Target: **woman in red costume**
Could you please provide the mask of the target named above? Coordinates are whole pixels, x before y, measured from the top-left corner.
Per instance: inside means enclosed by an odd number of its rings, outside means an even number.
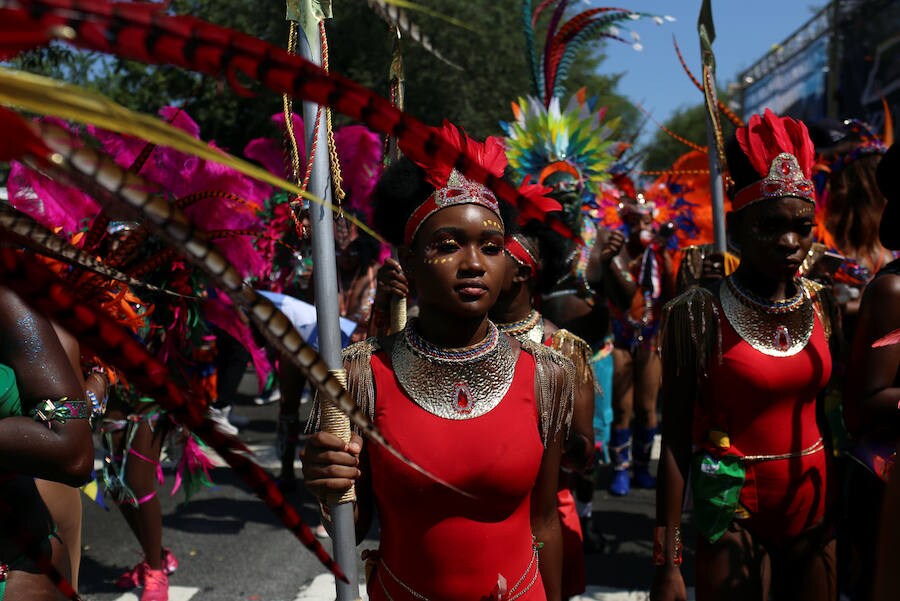
[[[312,435],[303,454],[303,470],[308,488],[320,495],[357,485],[358,532],[364,535],[376,508],[381,522],[381,549],[370,558],[375,567],[368,584],[369,598],[375,601],[424,599],[455,601],[491,599],[559,600],[561,544],[556,502],[558,470],[572,406],[574,370],[571,362],[540,343],[521,343],[500,333],[486,315],[498,297],[506,271],[504,228],[495,197],[488,189],[461,176],[451,165],[428,165],[424,169],[403,158],[387,170],[376,190],[375,224],[388,239],[399,246],[401,264],[418,299],[419,317],[395,336],[369,340],[350,347],[345,354],[350,393],[399,451],[472,497],[468,497],[422,476],[375,445],[364,448],[356,435],[348,445],[323,431]],[[499,178],[505,166],[504,150],[496,138],[477,144],[446,123],[444,133]]]
[[[586,588],[583,518],[579,517],[572,491],[576,474],[591,469],[594,449],[593,408],[595,381],[591,363],[592,351],[587,343],[567,330],[559,328],[534,308],[533,300],[543,287],[550,289],[567,269],[565,247],[559,244],[552,245],[557,239],[546,234],[542,227],[525,225],[523,232],[516,227],[514,211],[506,204],[501,204],[503,220],[507,230],[506,241],[507,269],[499,298],[488,314],[500,331],[521,342],[531,341],[549,346],[568,357],[576,367],[576,388],[571,432],[566,440],[557,498],[562,538],[562,597],[567,598],[583,593]],[[392,293],[406,299],[409,289],[407,279],[395,261],[389,261],[379,276],[379,289],[375,297],[387,299]],[[526,194],[529,187],[540,191],[543,187],[526,185],[519,190]]]
[[[741,250],[741,263],[735,273],[709,289],[694,287],[665,308],[662,345],[665,428],[657,500],[657,525],[654,535],[654,562],[657,566],[651,598],[657,601],[683,600],[687,597],[680,569],[682,505],[689,471],[694,505],[692,521],[699,533],[696,554],[696,597],[698,601],[755,599],[827,601],[836,599],[834,544],[827,511],[830,483],[826,437],[817,419],[817,396],[828,380],[832,366],[828,344],[829,324],[823,320],[817,285],[797,277],[797,272],[812,243],[815,203],[811,172],[815,153],[803,123],[766,112],[764,116],[755,115],[728,148],[727,158],[734,182],[733,209],[728,215],[729,238]]]

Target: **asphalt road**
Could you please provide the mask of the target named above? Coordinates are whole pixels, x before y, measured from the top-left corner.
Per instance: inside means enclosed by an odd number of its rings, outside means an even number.
[[[160,492],[163,507],[164,545],[172,549],[180,561],[180,569],[170,579],[170,601],[294,601],[302,599],[334,599],[315,590],[329,590],[323,577],[310,584],[325,571],[314,558],[276,519],[272,513],[226,468],[216,468],[212,474],[217,487],[202,491],[184,505],[182,492],[170,497],[174,474],[166,469],[166,481]],[[654,505],[654,491],[637,490],[625,498],[613,498],[603,490],[610,474],[601,471],[595,501],[596,522],[608,545],[604,553],[586,557],[590,599],[644,599],[653,574],[651,560]],[[116,508],[106,511],[84,498],[84,529],[80,590],[88,601],[133,601],[140,597],[116,589],[113,584],[120,573],[140,560],[139,546]],[[247,395],[235,406],[235,412],[251,420],[241,431],[241,438],[260,456],[261,462],[273,474],[277,473],[273,452],[277,405],[256,407]],[[288,496],[308,524],[317,524],[316,501],[302,489]],[[691,533],[686,531],[685,573],[688,578],[692,572]],[[254,391],[254,379],[247,375],[240,390],[250,396]]]

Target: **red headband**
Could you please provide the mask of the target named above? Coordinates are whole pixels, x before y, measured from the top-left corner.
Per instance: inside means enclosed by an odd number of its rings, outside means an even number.
[[[763,179],[748,186],[737,192],[732,203],[733,210],[739,210],[754,202],[765,199],[791,196],[815,203],[815,189],[811,180],[812,168],[815,162],[815,150],[805,125],[800,121],[787,117],[780,118],[767,108],[763,116],[753,115],[746,127],[739,128],[736,133],[737,141],[753,167]]]
[[[535,253],[527,239],[518,234],[514,234],[506,238],[506,250],[515,261],[522,266],[528,268],[532,277],[538,273],[539,269],[539,264],[535,257]]]

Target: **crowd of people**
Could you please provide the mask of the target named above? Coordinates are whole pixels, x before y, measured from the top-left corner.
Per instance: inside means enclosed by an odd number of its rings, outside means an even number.
[[[333,156],[370,162],[335,179],[349,220],[335,220],[338,299],[317,298],[309,255],[309,215],[299,200],[228,169],[132,138],[93,128],[87,134],[124,169],[170,199],[178,220],[190,221],[230,268],[287,316],[306,343],[318,344],[314,304],[333,301],[341,317],[345,387],[360,412],[349,440],[320,427],[318,405],[304,428],[300,399],[315,396],[314,376],[284,349],[270,348],[260,327],[219,284],[181,256],[148,222],[117,212],[44,166],[11,162],[0,252],[5,264],[22,258],[55,287],[37,295],[27,282],[0,279],[0,601],[69,598],[79,586],[82,484],[94,479],[118,506],[144,557],[114,583],[121,589],[141,588],[141,601],[165,601],[178,558],[165,544],[159,499],[164,449],[176,460],[177,482],[188,498],[210,483],[210,462],[199,438],[215,427],[217,445],[239,444],[240,426],[231,408],[248,364],[256,371],[263,403],[277,401],[278,487],[287,493],[303,485],[323,502],[319,538],[335,533],[327,501],[351,492],[359,540],[378,522],[378,549],[366,552],[368,598],[375,600],[564,600],[586,590],[585,554],[604,552],[603,526],[594,516],[598,466],[609,467],[608,494],[623,497],[636,488],[656,490],[655,529],[633,536],[652,542],[652,601],[687,601],[690,582],[699,601],[737,600],[884,601],[900,597],[898,479],[892,474],[900,428],[900,150],[859,120],[806,122],[767,111],[738,126],[722,157],[727,195],[727,240],[716,241],[701,216],[710,201],[708,173],[686,183],[678,168],[649,184],[621,167],[622,146],[598,105],[583,92],[563,100],[552,88],[518,100],[501,136],[477,141],[449,121],[430,132],[453,152],[408,153],[384,164],[382,137],[358,125],[334,132]],[[142,392],[143,374],[116,366],[69,314],[79,302],[111,317],[146,353],[145,367],[168,370],[191,396],[191,411]],[[244,152],[279,177],[291,177],[281,140],[257,139]],[[161,112],[166,121],[199,139],[199,128],[184,111],[169,106]],[[49,230],[74,250],[53,252],[38,233]],[[304,129],[289,113],[276,119],[285,136]],[[695,574],[682,574],[684,552],[694,553]],[[95,439],[104,455],[102,470],[93,472]],[[655,442],[661,444],[657,470],[650,458]],[[389,443],[364,437],[375,430]],[[685,202],[688,191],[704,204]]]

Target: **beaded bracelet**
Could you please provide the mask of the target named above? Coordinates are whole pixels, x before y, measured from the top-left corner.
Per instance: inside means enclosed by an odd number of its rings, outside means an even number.
[[[55,401],[48,399],[40,401],[36,407],[30,411],[30,416],[37,421],[48,423],[52,421],[56,421],[61,424],[65,424],[68,419],[89,419],[91,414],[87,404],[83,401],[79,400],[71,400],[67,397],[63,397]]]
[[[655,566],[662,566],[668,563],[666,555],[666,541],[667,527],[661,526],[657,526],[654,530],[654,539],[652,560]],[[682,543],[680,527],[675,525],[672,534],[671,560],[673,565],[680,566],[682,563]]]

